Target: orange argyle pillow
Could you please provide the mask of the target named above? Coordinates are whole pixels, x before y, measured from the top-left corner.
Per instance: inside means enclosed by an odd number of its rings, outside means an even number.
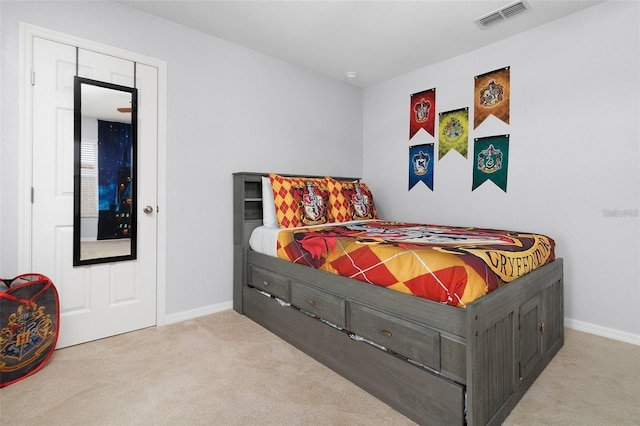
[[[274,173],[270,174],[277,220],[280,227],[291,228],[328,223],[333,221],[329,211],[329,195],[326,179],[319,178],[302,178],[284,177]]]
[[[364,182],[341,182],[327,176],[329,195],[330,214],[336,222],[343,222],[352,220],[373,219],[379,219],[373,198],[372,192]]]

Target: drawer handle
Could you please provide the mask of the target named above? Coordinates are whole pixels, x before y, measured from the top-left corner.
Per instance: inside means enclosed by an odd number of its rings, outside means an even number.
[[[266,287],[270,285],[270,283],[268,281],[264,280],[263,283],[264,286]]]
[[[381,329],[380,334],[386,337],[391,337],[392,335],[391,331],[387,330],[382,330]]]
[[[317,304],[315,300],[308,300],[308,304],[311,306],[315,307]]]

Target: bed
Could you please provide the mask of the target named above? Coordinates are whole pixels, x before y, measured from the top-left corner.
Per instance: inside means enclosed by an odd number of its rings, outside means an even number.
[[[249,242],[253,232],[265,223],[263,200],[268,204],[273,202],[268,191],[263,192],[263,179],[268,173],[233,173],[234,197],[234,309],[282,338],[419,424],[500,424],[507,416],[541,372],[564,344],[563,303],[563,260],[557,258],[460,307],[430,300],[288,261],[252,249]],[[347,177],[332,177],[339,182],[354,182],[358,179]]]

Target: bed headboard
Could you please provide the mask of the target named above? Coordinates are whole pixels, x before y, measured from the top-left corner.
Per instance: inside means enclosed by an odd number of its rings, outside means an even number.
[[[233,176],[233,229],[234,251],[234,307],[238,312],[242,312],[241,303],[242,287],[246,271],[246,253],[249,249],[248,241],[252,231],[263,224],[263,216],[262,177],[268,177],[270,173],[250,172],[235,172]],[[289,174],[280,174],[281,176],[292,177],[324,178],[326,176]],[[351,177],[330,176],[339,181],[359,181],[361,178]]]
[[[257,227],[262,225],[263,214],[262,177],[268,177],[270,173],[246,172],[233,173],[233,190],[234,244],[248,245],[248,241],[252,231]],[[298,177],[323,178],[327,176],[288,174],[279,174],[285,177]],[[330,176],[339,181],[347,181],[351,182],[360,180],[361,178]]]

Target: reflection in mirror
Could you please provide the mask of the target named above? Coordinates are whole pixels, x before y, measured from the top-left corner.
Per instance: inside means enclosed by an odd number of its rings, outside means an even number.
[[[136,156],[137,126],[137,89],[79,77],[75,77],[74,94],[74,241],[73,266],[136,259]]]

